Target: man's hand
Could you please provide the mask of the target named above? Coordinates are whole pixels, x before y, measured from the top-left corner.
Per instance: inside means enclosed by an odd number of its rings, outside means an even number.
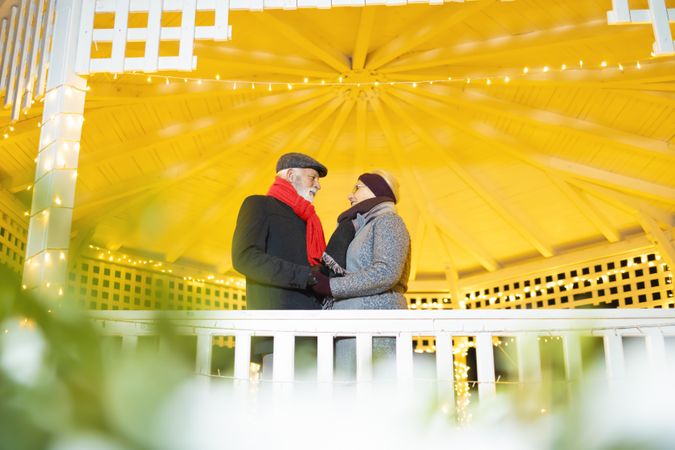
[[[319,271],[313,271],[310,273],[310,277],[313,276],[315,280],[315,284],[309,285],[313,292],[324,298],[328,297],[332,297],[332,293],[330,287],[330,279],[325,275]],[[318,265],[313,267],[319,267]]]

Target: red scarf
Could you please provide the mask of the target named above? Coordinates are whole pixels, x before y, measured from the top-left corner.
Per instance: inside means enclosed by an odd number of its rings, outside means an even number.
[[[284,203],[292,208],[296,215],[306,222],[306,244],[308,260],[311,265],[319,264],[326,247],[322,225],[313,205],[308,201],[299,195],[290,182],[277,176],[273,184],[268,191],[267,195],[275,198]]]

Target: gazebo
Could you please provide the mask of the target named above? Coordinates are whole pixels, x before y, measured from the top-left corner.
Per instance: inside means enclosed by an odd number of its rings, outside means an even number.
[[[526,310],[588,308],[673,309],[672,267],[675,263],[675,49],[671,31],[675,10],[659,0],[635,8],[626,0],[511,1],[301,0],[6,0],[0,6],[0,84],[5,108],[0,114],[0,207],[2,211],[0,261],[23,275],[23,289],[38,292],[59,303],[78,303],[93,311],[90,316],[124,336],[124,346],[134,347],[152,316],[135,310],[184,309],[191,313],[175,317],[198,335],[197,361],[199,373],[211,374],[212,336],[226,336],[226,345],[238,341],[234,376],[247,379],[251,336],[261,332],[261,316],[231,309],[246,309],[243,281],[231,265],[231,241],[238,209],[246,195],[266,193],[279,155],[296,150],[312,155],[330,168],[314,203],[328,233],[347,204],[346,197],[359,173],[383,167],[401,181],[400,212],[412,236],[412,265],[407,296],[411,310]],[[621,333],[647,335],[647,348],[657,366],[666,357],[663,333],[641,332],[665,320],[672,331],[673,311],[604,312],[478,311],[476,315],[412,316],[402,325],[389,316],[373,314],[374,328],[396,335],[402,345],[398,375],[411,376],[411,349],[438,353],[438,377],[453,380],[451,336],[474,335],[481,391],[494,394],[493,334],[541,331],[538,320],[581,320],[586,330],[601,322],[608,369],[622,365]],[[275,379],[293,380],[293,337],[310,329],[318,333],[319,379],[331,381],[333,331],[358,334],[357,316],[344,314],[345,326],[312,316],[277,315],[275,339],[285,357],[275,361]],[[573,325],[562,326],[568,377],[581,363]],[[370,377],[370,334],[360,340],[360,377]],[[518,366],[540,377],[536,361]],[[195,331],[199,320],[214,320],[206,332]],[[478,324],[460,328],[462,317],[475,318]],[[415,328],[414,316],[430,319]],[[520,344],[537,342],[533,334]]]

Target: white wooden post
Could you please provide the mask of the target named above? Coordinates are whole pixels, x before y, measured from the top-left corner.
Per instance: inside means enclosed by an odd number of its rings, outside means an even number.
[[[396,345],[396,357],[397,377],[400,382],[410,383],[413,378],[413,362],[412,341],[412,337],[411,333],[402,333],[397,336]]]
[[[331,383],[333,380],[333,352],[334,354],[333,344],[334,340],[332,335],[328,334],[319,334],[317,338],[317,380],[321,383]]]
[[[82,0],[74,0],[69,2],[58,2],[56,9],[55,26],[50,59],[51,63],[47,84],[48,93],[44,101],[43,122],[41,129],[27,246],[23,283],[27,289],[39,289],[41,293],[55,297],[62,296],[67,274],[67,255],[69,246],[83,116],[86,87],[86,80],[74,72],[79,24],[79,16]]]
[[[535,383],[540,382],[542,378],[540,356],[538,341],[537,335],[529,333],[527,334],[519,334],[517,337],[517,343],[518,349],[517,353],[519,376],[519,380],[524,383]]]
[[[656,329],[648,329],[645,340],[647,355],[651,371],[657,378],[665,376],[665,372],[667,365],[665,345],[664,337],[660,330]]]
[[[357,382],[357,383],[364,382],[368,383],[372,381],[372,335],[360,334],[356,336]]]
[[[132,354],[136,351],[138,342],[138,336],[134,335],[122,335],[122,348],[123,352],[128,354]]]
[[[575,334],[567,333],[563,335],[563,348],[566,379],[569,381],[579,381],[582,374],[582,363],[581,350],[579,336]]]
[[[294,376],[295,336],[291,333],[274,333],[273,379],[275,382],[292,383]]]
[[[249,379],[251,355],[251,332],[237,332],[235,335],[235,353],[234,374],[234,378],[239,381],[243,381],[247,382]]]
[[[213,344],[212,336],[207,334],[198,334],[197,337],[196,362],[196,373],[198,374],[207,376],[211,374],[212,348]]]
[[[625,377],[625,365],[622,339],[621,335],[617,335],[614,331],[604,334],[603,339],[606,369],[609,382],[611,384]]]
[[[494,355],[492,340],[492,334],[488,333],[481,333],[476,335],[476,351],[477,373],[479,399],[485,400],[495,396],[496,392],[495,378]]]
[[[447,399],[450,409],[454,410],[455,401],[454,388],[454,369],[452,347],[452,336],[448,333],[440,333],[436,335],[436,374],[438,385],[438,392],[440,397]]]

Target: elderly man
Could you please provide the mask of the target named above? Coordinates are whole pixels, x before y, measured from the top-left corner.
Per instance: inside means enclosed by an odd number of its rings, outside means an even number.
[[[325,283],[326,277],[316,277],[310,268],[319,263],[326,246],[321,223],[311,203],[320,188],[319,178],[327,176],[327,168],[309,156],[298,153],[289,153],[281,156],[276,165],[277,175],[267,195],[255,195],[247,197],[240,208],[233,240],[232,257],[234,268],[246,276],[247,306],[249,310],[321,309],[321,299],[310,288],[314,285],[314,291],[329,293],[328,285],[316,287],[316,283]]]

